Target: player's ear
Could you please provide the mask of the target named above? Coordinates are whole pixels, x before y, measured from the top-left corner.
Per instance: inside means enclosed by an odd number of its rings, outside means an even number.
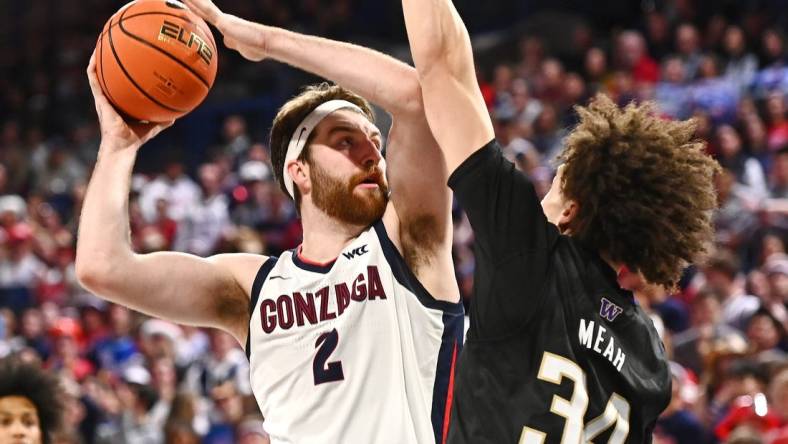
[[[572,222],[576,216],[579,210],[579,205],[574,199],[569,199],[564,202],[558,222],[557,226],[558,226],[561,233],[566,234],[571,234],[569,228]]]
[[[287,172],[293,180],[294,186],[298,188],[302,196],[309,193],[311,190],[311,182],[309,172],[309,165],[304,161],[295,159],[297,160],[291,160],[287,165]]]

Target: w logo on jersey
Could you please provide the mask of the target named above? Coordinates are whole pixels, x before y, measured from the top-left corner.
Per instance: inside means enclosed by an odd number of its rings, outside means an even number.
[[[350,259],[354,259],[356,256],[360,256],[365,254],[368,253],[367,247],[368,247],[366,244],[362,246],[347,252],[343,252],[343,256],[350,260]]]
[[[600,316],[601,316],[610,322],[614,321],[616,318],[623,310],[622,308],[614,304],[607,299],[603,297],[601,300]]]

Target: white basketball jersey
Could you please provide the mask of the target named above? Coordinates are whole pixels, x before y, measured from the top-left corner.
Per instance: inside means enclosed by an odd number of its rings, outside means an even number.
[[[382,221],[378,221],[346,247],[334,262],[320,265],[304,262],[295,251],[285,252],[279,259],[271,258],[261,268],[255,280],[252,295],[252,310],[247,350],[250,355],[251,383],[272,443],[329,443],[368,444],[443,443],[448,429],[455,363],[462,346],[463,324],[463,304],[435,300],[416,279],[387,235]]]

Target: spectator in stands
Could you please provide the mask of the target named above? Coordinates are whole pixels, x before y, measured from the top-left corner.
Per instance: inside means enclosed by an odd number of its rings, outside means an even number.
[[[787,145],[788,145],[788,120],[786,117],[785,100],[783,92],[775,91],[768,95],[766,102],[768,128],[767,133],[768,146],[770,150],[775,151]]]
[[[598,47],[592,47],[587,52],[584,66],[585,70],[584,74],[589,86],[589,94],[591,95],[608,90],[612,81],[612,77],[608,69],[607,56],[603,50]]]
[[[51,444],[52,435],[59,429],[62,420],[62,414],[64,394],[59,382],[54,376],[43,371],[40,367],[11,358],[0,359],[0,442],[9,443],[20,442],[36,444]]]
[[[775,431],[769,436],[774,444],[783,444],[788,437],[788,367],[784,366],[776,372],[771,381],[768,392],[770,408],[779,416],[781,420],[780,429]]]
[[[777,68],[785,66],[787,61],[784,44],[784,36],[778,28],[769,28],[762,33],[761,37],[762,55],[760,63],[761,68]]]
[[[150,386],[151,376],[144,367],[134,366],[126,369],[117,385],[116,390],[120,408],[103,430],[97,442],[101,444],[134,444],[138,443],[153,444],[164,444],[163,428],[168,412],[157,409],[158,396],[155,389]]]
[[[211,346],[209,354],[195,364],[189,369],[185,378],[185,383],[189,390],[195,393],[199,393],[205,396],[209,396],[213,388],[227,381],[233,382],[236,391],[242,395],[251,395],[251,387],[249,379],[249,364],[244,352],[237,346],[237,342],[229,334],[213,328],[209,333]]]
[[[132,313],[128,308],[114,304],[109,304],[108,308],[109,330],[109,335],[96,343],[92,349],[88,350],[87,354],[98,367],[118,375],[127,367],[141,362],[143,358],[139,351],[134,338],[131,334],[132,327]]]
[[[741,358],[732,361],[722,372],[721,378],[709,387],[711,391],[711,399],[709,405],[710,418],[715,427],[721,422],[735,405],[737,398],[744,396],[754,397],[755,395],[762,394],[766,386],[767,375],[756,363],[745,358]]]
[[[25,310],[22,315],[20,333],[16,338],[20,340],[12,347],[17,351],[25,347],[28,347],[36,351],[42,360],[47,360],[51,351],[52,345],[45,331],[43,317],[39,309],[33,307]]]
[[[54,343],[53,351],[49,358],[45,364],[45,368],[49,370],[78,381],[82,381],[95,371],[94,367],[92,363],[82,357],[82,347],[84,339],[82,333],[81,325],[74,319],[66,317],[61,317],[51,329],[50,334]]]
[[[231,115],[225,119],[222,130],[224,142],[221,149],[223,153],[229,155],[231,159],[238,160],[246,154],[251,145],[251,141],[247,131],[247,127],[245,119],[239,115]]]
[[[664,12],[657,10],[653,10],[646,13],[645,23],[646,25],[646,39],[648,42],[648,52],[657,59],[661,59],[670,54],[672,50],[670,30],[670,24]]]
[[[711,287],[703,287],[692,300],[691,309],[691,327],[673,338],[673,359],[680,364],[698,375],[702,373],[710,353],[712,353],[719,342],[727,343],[738,342],[741,348],[745,347],[744,338],[740,332],[722,322],[722,306],[720,301],[723,295]]]
[[[159,319],[154,318],[146,320],[140,327],[139,332],[139,339],[140,350],[149,364],[153,363],[160,359],[169,359],[175,362],[176,352],[176,347],[182,336],[182,331],[180,327],[173,323]]]
[[[624,31],[619,36],[617,40],[617,55],[621,68],[630,72],[635,82],[640,83],[652,84],[658,81],[659,77],[659,69],[658,65],[649,55],[647,49],[645,40],[639,32],[633,31]]]
[[[676,56],[671,56],[663,60],[661,80],[656,86],[654,99],[658,103],[660,111],[669,117],[677,119],[685,119],[690,117],[691,113],[691,99],[685,78],[685,69],[682,59]]]
[[[564,98],[564,92],[563,88],[564,84],[565,70],[563,65],[557,58],[548,58],[543,61],[539,75],[534,78],[534,94],[539,100],[551,102],[555,104],[561,104]]]
[[[9,307],[18,315],[25,309],[35,304],[34,288],[43,277],[46,270],[45,266],[32,251],[33,233],[29,225],[23,222],[19,222],[5,230],[5,254],[0,255],[0,306]]]
[[[176,160],[171,160],[166,164],[164,173],[143,187],[140,193],[139,202],[142,213],[146,220],[151,221],[156,219],[156,206],[159,199],[167,200],[169,217],[179,222],[185,217],[200,198],[200,188],[185,174],[183,164]]]
[[[700,40],[697,29],[694,25],[687,23],[683,23],[677,27],[675,33],[676,51],[684,62],[685,74],[685,78],[689,80],[695,79],[699,70],[702,56],[700,48]]]
[[[737,183],[735,173],[724,168],[715,178],[715,184],[718,196],[719,207],[715,212],[713,218],[715,230],[715,243],[721,247],[736,251],[742,254],[749,248],[749,243],[758,228],[758,221],[752,210],[758,206],[757,198],[749,194],[746,189]]]
[[[726,58],[723,72],[725,77],[735,84],[742,90],[748,87],[755,75],[758,67],[758,61],[755,55],[747,50],[744,33],[740,27],[736,26],[729,26],[725,32],[723,44]]]
[[[672,376],[672,394],[670,402],[658,420],[655,433],[659,439],[667,440],[676,444],[696,444],[705,442],[707,438],[703,425],[700,420],[690,409],[691,404],[687,399],[694,397],[695,393],[688,395],[689,391],[697,391],[689,376],[685,370],[675,363],[670,364]]]
[[[788,352],[788,340],[784,329],[781,323],[765,308],[761,308],[754,313],[750,318],[747,324],[746,332],[751,354],[756,358],[768,353],[778,354],[780,358],[784,358],[786,350]]]
[[[742,120],[744,120],[744,132],[746,143],[746,151],[756,158],[760,162],[762,167],[765,171],[769,171],[773,165],[772,154],[768,149],[767,142],[767,136],[766,127],[763,121],[754,110],[742,116]]]
[[[702,269],[708,286],[720,295],[722,314],[722,321],[726,324],[741,331],[745,330],[748,319],[760,306],[760,302],[757,297],[745,294],[739,278],[739,260],[730,250],[717,250],[708,260]]]
[[[767,278],[768,290],[761,299],[761,305],[765,309],[781,323],[784,330],[788,325],[788,258],[784,251],[780,253],[769,255],[763,267]]]
[[[719,152],[718,160],[721,166],[731,171],[736,177],[736,182],[746,187],[741,190],[748,195],[750,200],[756,202],[766,197],[768,193],[765,175],[760,163],[755,159],[746,154],[743,150],[741,138],[736,129],[729,125],[722,125],[717,128],[716,136],[717,136]]]
[[[210,394],[214,408],[211,413],[211,422],[209,430],[203,440],[204,444],[216,444],[233,443],[239,441],[238,429],[244,414],[244,408],[243,399],[236,386],[232,381],[225,381],[211,388]]]
[[[220,242],[227,233],[230,225],[229,212],[229,203],[227,197],[221,193],[222,178],[219,167],[211,162],[201,166],[199,170],[199,176],[201,188],[201,197],[192,203],[179,222],[174,248],[179,251],[183,251],[201,256],[208,256],[218,248]]]

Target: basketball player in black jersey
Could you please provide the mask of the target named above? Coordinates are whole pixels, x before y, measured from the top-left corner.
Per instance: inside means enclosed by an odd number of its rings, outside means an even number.
[[[693,140],[693,122],[661,121],[645,106],[630,105],[621,110],[604,96],[597,96],[587,108],[577,107],[581,122],[569,135],[553,185],[540,204],[531,182],[503,157],[476,80],[468,33],[450,0],[402,0],[411,49],[420,78],[428,122],[445,155],[451,174],[449,184],[468,216],[475,234],[477,266],[467,342],[459,363],[449,437],[450,443],[563,443],[650,443],[653,424],[670,399],[670,378],[664,348],[650,320],[619,282],[632,281],[633,274],[654,285],[674,287],[684,266],[698,258],[711,234],[710,213],[716,203],[711,181],[718,165],[703,153],[703,144]]]

